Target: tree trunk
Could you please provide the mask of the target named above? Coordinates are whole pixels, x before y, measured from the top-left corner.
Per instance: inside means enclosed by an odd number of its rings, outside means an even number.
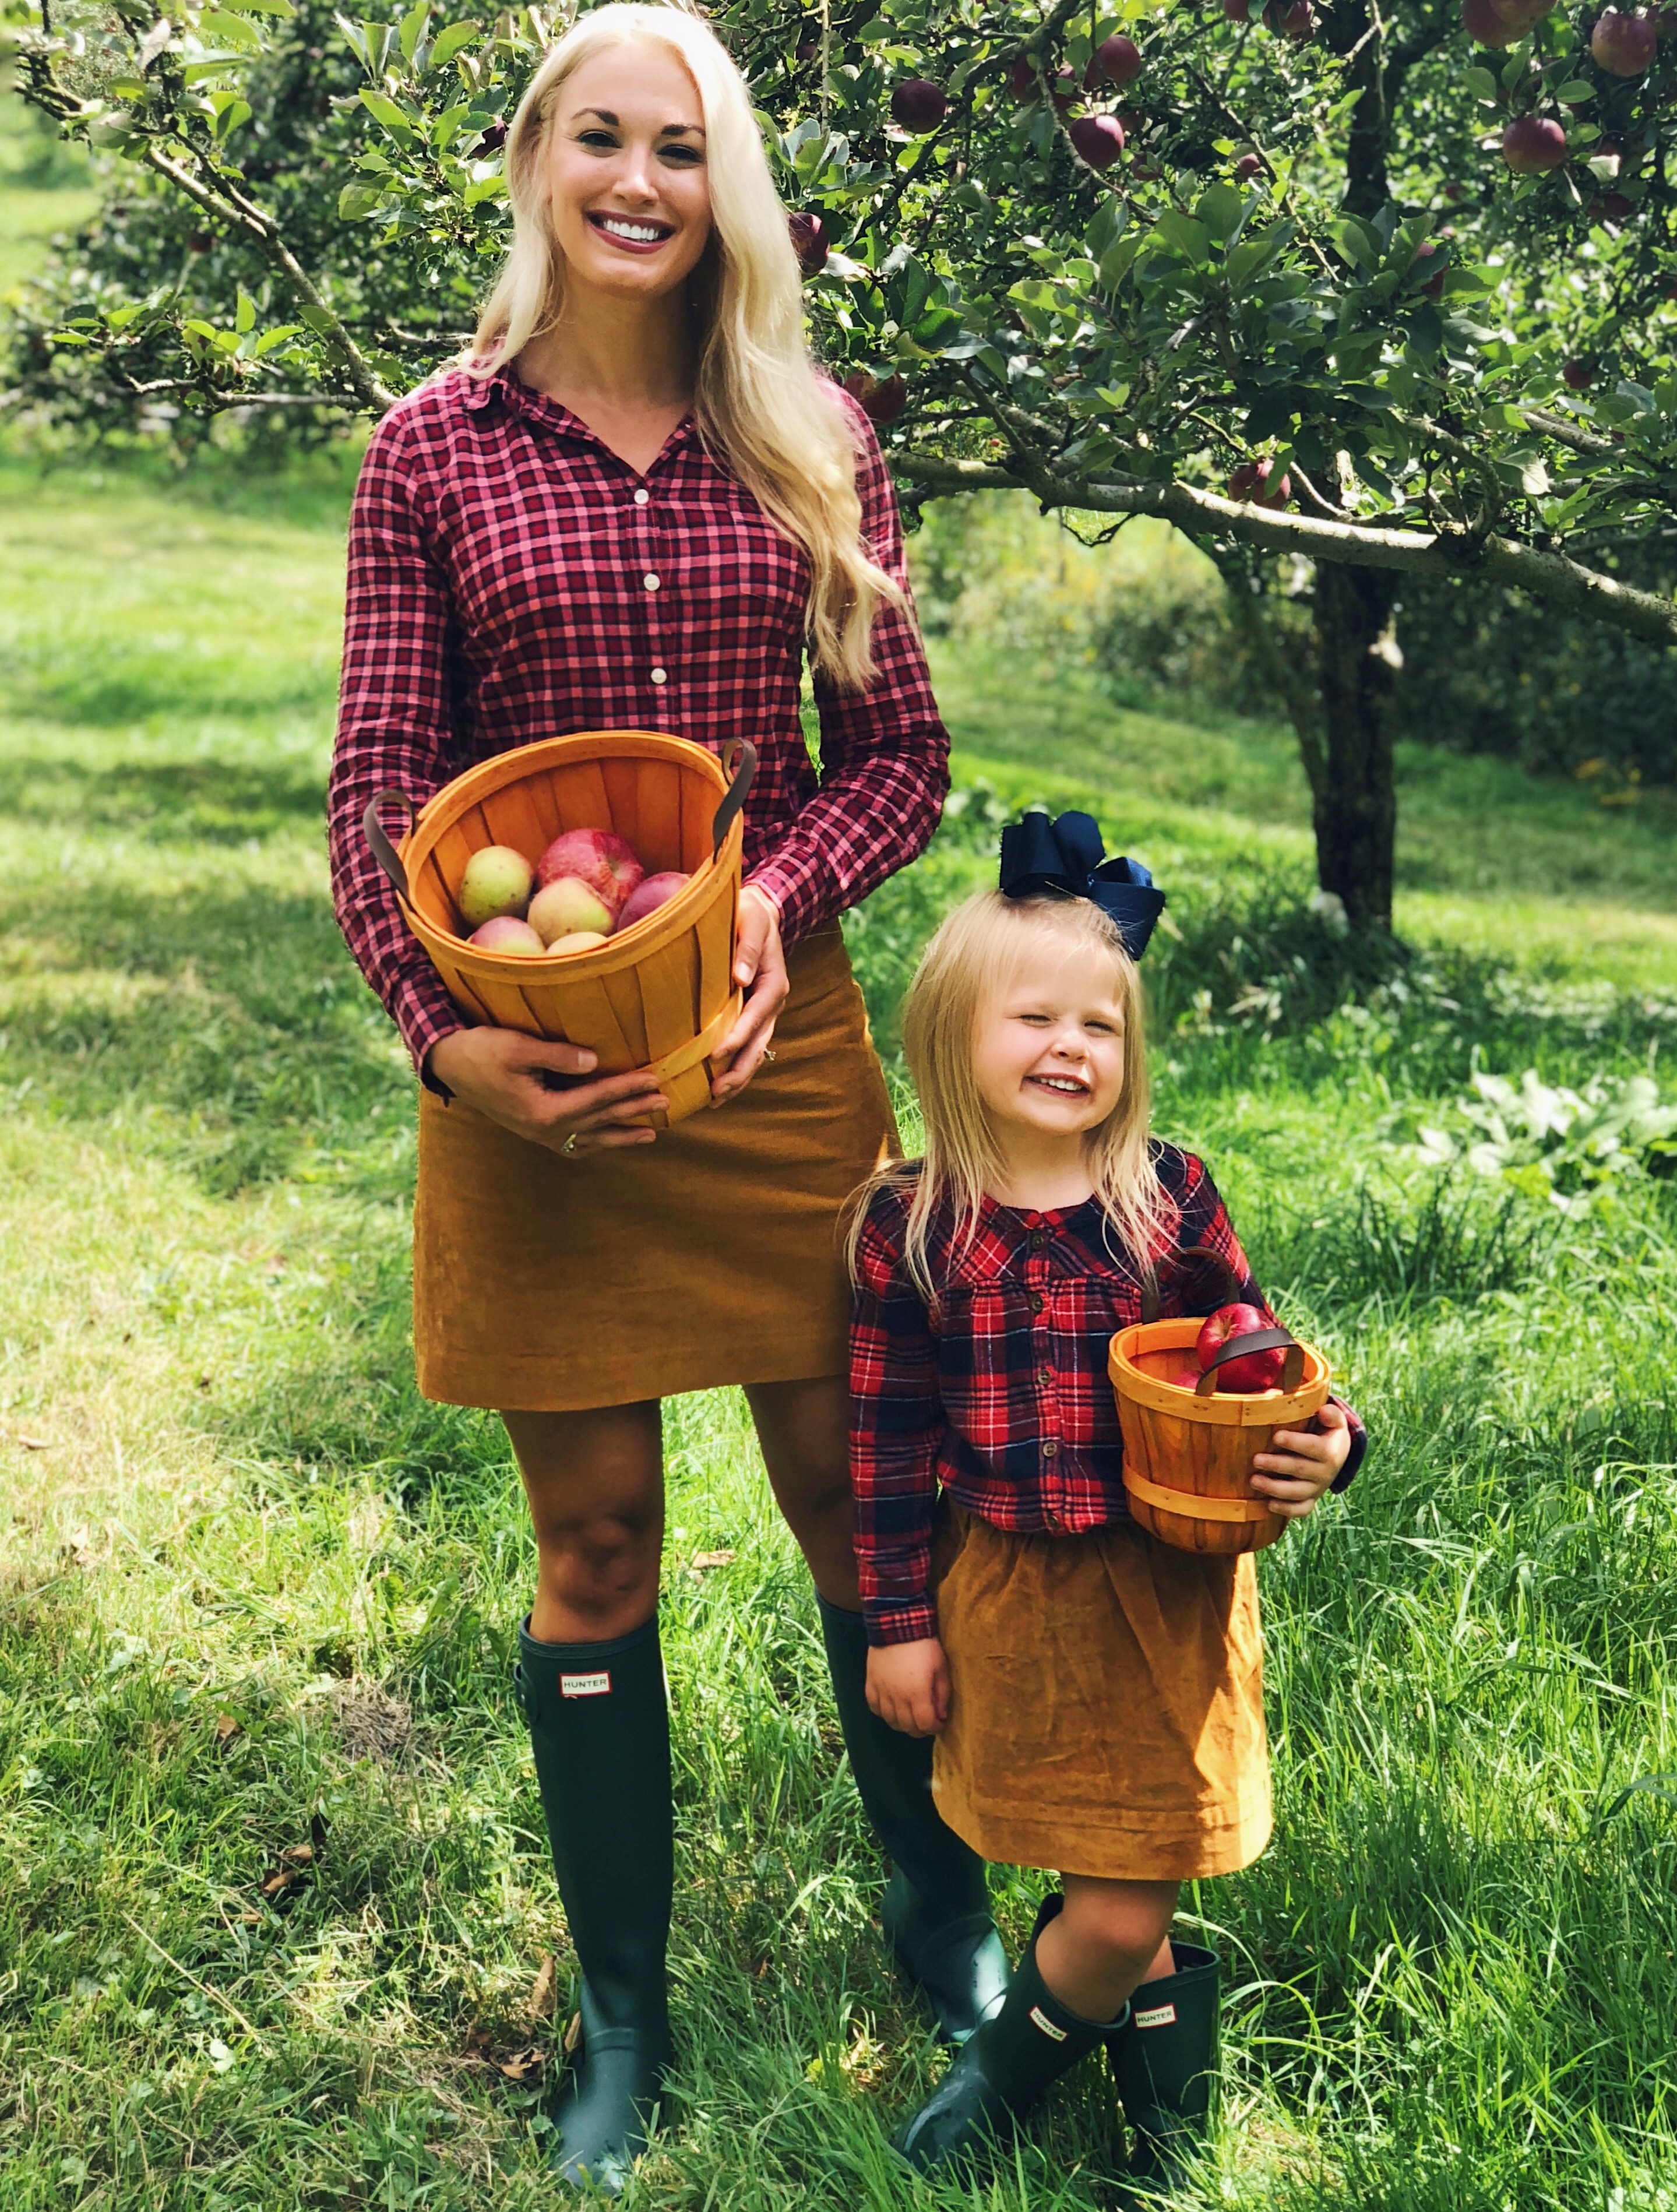
[[[1391,928],[1396,808],[1392,738],[1388,708],[1395,670],[1402,664],[1390,627],[1399,580],[1387,573],[1323,562],[1315,567],[1315,605],[1323,741],[1311,776],[1319,884],[1340,900],[1352,927]]]

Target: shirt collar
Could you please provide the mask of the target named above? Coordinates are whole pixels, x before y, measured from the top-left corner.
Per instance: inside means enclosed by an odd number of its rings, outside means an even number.
[[[597,448],[606,459],[626,469],[629,465],[611,452],[589,427],[563,405],[526,384],[509,362],[486,377],[461,373],[463,408],[471,415],[477,416],[495,406],[503,407],[515,417]],[[690,413],[676,428],[646,473],[696,439],[696,426]]]

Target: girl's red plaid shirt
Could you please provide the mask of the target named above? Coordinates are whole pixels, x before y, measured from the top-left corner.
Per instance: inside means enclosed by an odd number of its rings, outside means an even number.
[[[932,1280],[944,1286],[930,1303],[912,1283],[902,1260],[909,1191],[899,1185],[875,1194],[860,1237],[851,1344],[852,1472],[861,1586],[869,1641],[883,1644],[936,1635],[930,1577],[933,1519],[940,1490],[994,1528],[1071,1535],[1127,1519],[1119,1420],[1106,1364],[1110,1335],[1142,1318],[1143,1276],[1092,1199],[1076,1208],[1029,1212],[985,1200],[974,1240],[963,1249],[946,1220],[935,1227],[930,1251]],[[1156,1140],[1154,1150],[1175,1254],[1203,1246],[1226,1261],[1241,1285],[1239,1295],[1273,1321],[1207,1168],[1197,1157]],[[1164,1315],[1212,1310],[1224,1293],[1164,1261],[1158,1269]],[[1334,1488],[1351,1480],[1367,1449],[1364,1425],[1348,1407],[1352,1452]]]
[[[392,787],[421,803],[476,763],[539,738],[591,728],[659,728],[714,749],[740,735],[757,746],[760,764],[745,814],[745,871],[780,908],[783,942],[795,944],[914,859],[931,838],[947,786],[947,744],[913,622],[882,605],[873,629],[877,676],[866,691],[842,695],[816,678],[822,767],[818,779],[805,747],[799,712],[809,574],[805,559],[705,448],[690,417],[642,476],[614,454],[576,417],[505,370],[484,381],[449,371],[398,403],[374,432],[357,487],[349,532],[346,640],[328,818],[335,903],[347,943],[421,1066],[428,1047],[463,1020],[406,924],[361,829],[368,800]],[[900,525],[888,472],[867,418],[834,386],[829,396],[854,422],[863,534],[879,565],[907,590]]]

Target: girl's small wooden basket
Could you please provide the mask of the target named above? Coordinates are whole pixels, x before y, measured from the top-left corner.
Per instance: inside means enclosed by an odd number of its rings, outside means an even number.
[[[1276,1429],[1306,1425],[1328,1395],[1328,1364],[1315,1349],[1291,1339],[1281,1387],[1261,1393],[1217,1392],[1213,1369],[1192,1393],[1168,1380],[1190,1362],[1203,1321],[1190,1317],[1139,1322],[1116,1333],[1110,1340],[1108,1370],[1115,1391],[1123,1443],[1123,1476],[1132,1516],[1141,1528],[1173,1548],[1203,1553],[1234,1553],[1261,1548],[1280,1538],[1288,1525],[1249,1485],[1253,1455],[1267,1449]],[[1285,1333],[1265,1331],[1261,1338],[1230,1339],[1226,1356],[1285,1340]]]
[[[749,741],[732,740],[721,763],[706,749],[664,732],[626,730],[581,732],[534,743],[484,762],[448,784],[417,812],[404,793],[381,793],[365,811],[366,836],[397,888],[404,915],[462,1011],[476,1021],[592,1049],[602,1075],[651,1066],[669,1101],[669,1113],[651,1117],[659,1127],[682,1120],[709,1103],[709,1055],[738,1017],[743,999],[732,981],[743,839],[742,810],[756,762]],[[562,832],[583,827],[612,831],[629,841],[647,873],[679,869],[691,879],[656,911],[596,948],[564,954],[515,957],[467,945],[454,897],[470,856],[489,844],[507,844],[533,860]],[[409,830],[393,848],[377,818],[386,803],[405,809]]]

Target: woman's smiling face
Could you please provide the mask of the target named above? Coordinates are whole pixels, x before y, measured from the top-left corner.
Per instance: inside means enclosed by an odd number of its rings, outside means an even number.
[[[696,85],[680,59],[661,45],[645,43],[611,47],[579,65],[561,87],[549,137],[547,158],[552,234],[571,279],[590,288],[623,295],[658,297],[682,284],[701,258],[712,231],[702,104]]]

